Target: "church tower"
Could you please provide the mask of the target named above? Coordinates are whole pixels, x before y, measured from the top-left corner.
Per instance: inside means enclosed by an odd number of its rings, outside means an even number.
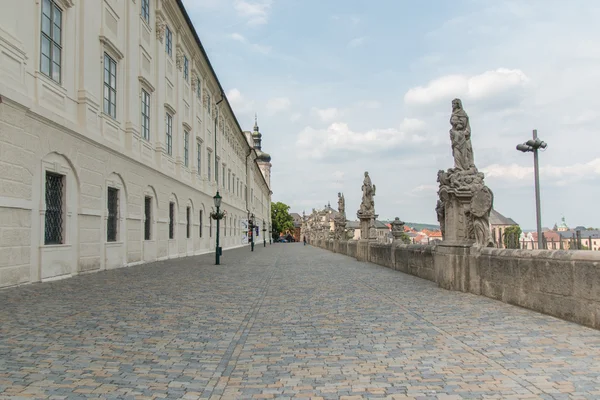
[[[271,172],[271,156],[267,153],[262,151],[262,135],[259,130],[257,122],[257,117],[255,114],[255,122],[252,137],[254,148],[257,154],[257,162],[262,173],[270,189],[271,186],[270,182]]]

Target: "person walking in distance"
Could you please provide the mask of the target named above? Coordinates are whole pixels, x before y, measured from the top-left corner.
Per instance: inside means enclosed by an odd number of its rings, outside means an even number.
[[[307,237],[303,236],[303,241],[305,247],[306,244],[306,238]]]

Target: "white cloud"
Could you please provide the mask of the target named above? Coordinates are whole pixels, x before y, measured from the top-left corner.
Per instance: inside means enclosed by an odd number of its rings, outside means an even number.
[[[263,54],[268,54],[272,51],[270,46],[263,45],[256,43],[252,43],[244,36],[238,33],[233,33],[229,35],[228,36],[228,37],[235,41],[237,41],[246,45],[252,50],[256,51]]]
[[[356,106],[360,108],[369,109],[378,109],[382,107],[382,105],[380,102],[372,100],[367,100],[369,101],[362,101],[358,103],[357,104]]]
[[[234,7],[238,15],[246,19],[248,24],[252,26],[266,24],[268,21],[270,10],[272,4],[272,0],[253,1],[239,0],[234,1]]]
[[[299,157],[305,157],[319,159],[323,158],[332,152],[353,152],[365,154],[371,154],[389,150],[402,145],[412,145],[423,143],[426,139],[423,135],[415,132],[411,132],[407,127],[415,126],[415,122],[402,123],[400,128],[377,129],[373,129],[363,132],[353,132],[346,123],[340,122],[331,124],[327,129],[315,129],[311,127],[304,128],[299,134],[296,144],[305,151],[300,152]]]
[[[232,88],[234,89],[229,90],[226,95],[229,102],[236,113],[247,113],[251,111],[254,107],[254,101],[246,99],[242,94],[237,88]]]
[[[334,107],[323,109],[321,109],[313,107],[312,110],[311,110],[313,114],[318,116],[323,122],[330,122],[340,117],[342,113],[338,109]]]
[[[546,178],[545,184],[550,184],[559,182],[563,179],[568,179],[572,181],[599,178],[600,176],[600,158],[596,158],[586,163],[576,163],[571,165],[561,166],[545,165],[540,167],[540,179]],[[492,164],[480,170],[485,173],[486,178],[513,181],[527,181],[533,183],[533,166],[529,167],[513,164],[508,165]]]
[[[282,111],[286,110],[290,107],[291,103],[290,99],[286,97],[279,97],[277,98],[269,99],[266,105],[267,112],[271,115],[275,114]]]
[[[302,116],[302,114],[300,113],[295,113],[290,116],[290,120],[291,122],[295,122],[299,120]]]
[[[510,92],[520,91],[528,84],[529,79],[524,72],[518,69],[512,69],[501,68],[491,71],[487,71],[481,74],[472,76],[458,75],[446,75],[432,81],[426,86],[419,86],[408,90],[404,97],[405,103],[413,105],[423,105],[437,103],[441,101],[449,101],[456,97],[472,100],[480,100],[497,96]]]
[[[411,190],[410,193],[412,196],[416,196],[431,195],[429,194],[434,193],[437,191],[438,187],[437,185],[424,184],[416,187]]]
[[[354,48],[358,47],[362,45],[366,42],[366,37],[362,36],[364,37],[357,37],[349,41],[347,45],[348,48]]]

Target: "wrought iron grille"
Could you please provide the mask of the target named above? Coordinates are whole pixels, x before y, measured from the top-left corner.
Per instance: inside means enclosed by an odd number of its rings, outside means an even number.
[[[202,238],[203,222],[203,210],[200,210],[199,213],[199,237]]]
[[[61,175],[50,173],[46,173],[46,185],[45,198],[46,202],[45,225],[45,245],[59,244],[63,244],[63,201],[64,177]]]
[[[174,217],[175,205],[172,201],[169,206],[169,239],[173,239],[174,237]]]
[[[150,197],[145,197],[145,211],[144,232],[144,236],[145,240],[151,240],[151,231],[152,209],[152,198]]]
[[[186,229],[186,235],[188,239],[191,237],[191,208],[189,207],[187,207],[186,212],[186,224],[187,222]]]
[[[107,199],[108,216],[107,221],[107,242],[117,242],[118,222],[118,206],[119,208],[118,199],[118,189],[112,188],[108,188]]]

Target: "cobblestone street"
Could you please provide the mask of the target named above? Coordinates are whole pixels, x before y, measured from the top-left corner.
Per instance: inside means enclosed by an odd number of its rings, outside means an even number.
[[[333,399],[388,398],[447,399],[512,398],[535,399],[600,398],[600,332],[486,298],[439,289],[431,282],[301,244],[259,245],[253,254],[246,248],[224,252],[221,266],[214,266],[213,254],[78,276],[67,280],[31,285],[0,291],[0,398],[105,399],[233,399],[302,398]]]

